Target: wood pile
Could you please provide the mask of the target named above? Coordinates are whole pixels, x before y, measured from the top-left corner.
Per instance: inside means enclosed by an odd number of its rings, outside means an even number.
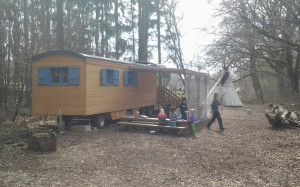
[[[300,116],[299,112],[295,111],[289,111],[286,109],[280,106],[276,106],[271,103],[269,106],[269,109],[266,111],[265,115],[269,122],[273,127],[284,127],[293,126],[300,127]]]

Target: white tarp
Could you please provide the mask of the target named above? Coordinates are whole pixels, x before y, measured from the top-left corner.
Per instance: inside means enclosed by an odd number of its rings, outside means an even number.
[[[186,76],[185,85],[185,96],[187,100],[187,104],[189,109],[195,109],[195,119],[198,120],[206,118],[209,112],[209,103],[207,102],[208,86],[209,77],[207,76],[201,76],[197,77],[193,76]]]
[[[209,93],[208,96],[208,102],[211,103],[214,93],[218,93],[219,97],[218,98],[220,102],[223,106],[238,107],[244,106],[243,105],[235,89],[230,76],[229,76],[223,85],[220,85],[222,77],[218,80],[216,84]],[[223,75],[224,77],[224,74]]]

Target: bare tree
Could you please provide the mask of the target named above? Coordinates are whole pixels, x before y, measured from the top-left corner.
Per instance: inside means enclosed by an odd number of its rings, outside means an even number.
[[[299,20],[294,18],[299,18],[299,12],[295,10],[299,9],[299,2],[292,0],[283,0],[249,1],[241,0],[227,1],[222,1],[222,8],[218,11],[218,15],[222,17],[221,28],[218,33],[221,37],[207,50],[207,54],[211,56],[210,61],[210,65],[214,65],[213,60],[223,64],[222,59],[226,59],[230,54],[234,54],[233,63],[234,67],[251,75],[252,84],[255,91],[256,99],[257,103],[264,103],[263,90],[261,84],[263,76],[267,74],[277,77],[280,85],[279,88],[283,88],[283,84],[287,87],[285,82],[288,80],[292,93],[297,94],[299,93],[299,29]],[[216,52],[225,49],[227,49],[226,55],[222,56],[221,52]],[[283,91],[279,89],[280,94],[283,95]]]
[[[177,17],[175,13],[177,7],[178,1],[174,0],[171,0],[167,6],[168,8],[166,11],[165,17],[166,27],[166,35],[164,38],[165,45],[167,46],[168,56],[169,59],[179,68],[186,68],[184,67],[183,56],[181,46],[181,38],[182,36],[178,25],[181,20],[182,20],[183,16],[181,17]]]

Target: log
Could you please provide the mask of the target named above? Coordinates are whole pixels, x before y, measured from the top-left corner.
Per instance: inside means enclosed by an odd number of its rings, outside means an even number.
[[[291,114],[290,113],[292,112],[279,112],[274,115],[272,115],[269,113],[265,113],[265,115],[271,125],[275,127],[282,127],[290,125],[300,127],[300,126],[299,122],[293,119],[294,120],[289,119]]]
[[[283,114],[281,113],[277,113],[274,115],[270,115],[269,113],[265,113],[265,115],[267,118],[270,124],[275,127],[283,127],[281,126],[289,124],[285,122],[287,121],[283,119],[281,115]]]
[[[300,120],[299,122],[291,120],[288,120],[290,125],[293,126],[300,128]]]
[[[270,115],[269,113],[265,113],[265,117],[267,118],[269,123],[272,125],[276,124],[275,123],[275,119],[274,116]]]
[[[28,142],[28,150],[32,151],[49,152],[56,151],[57,149],[57,140],[56,135],[52,132],[50,133],[37,133],[29,137]]]

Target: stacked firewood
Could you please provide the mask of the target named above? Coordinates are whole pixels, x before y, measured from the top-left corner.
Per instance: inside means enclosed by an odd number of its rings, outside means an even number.
[[[274,105],[271,103],[270,105],[269,103],[268,109],[265,114],[270,124],[274,127],[282,127],[293,126],[300,127],[300,116],[299,112],[295,111],[289,111],[281,106],[278,106]]]

